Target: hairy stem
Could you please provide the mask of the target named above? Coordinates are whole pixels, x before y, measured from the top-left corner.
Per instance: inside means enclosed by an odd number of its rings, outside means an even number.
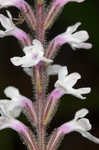
[[[43,68],[42,70],[44,64],[38,64],[33,70],[33,71],[35,75],[35,83],[36,87],[37,101],[38,111],[37,109],[38,115],[38,126],[37,124],[38,139],[39,149],[41,150],[45,150],[45,133],[46,129],[44,125],[43,127],[42,118],[42,117],[44,109],[44,102],[45,98],[44,85],[43,83],[45,83],[44,72]],[[42,0],[38,0],[37,4],[36,5],[36,14],[37,24],[35,32],[36,30],[36,39],[38,39],[43,45],[44,48],[45,33],[44,26],[44,7],[43,2]]]

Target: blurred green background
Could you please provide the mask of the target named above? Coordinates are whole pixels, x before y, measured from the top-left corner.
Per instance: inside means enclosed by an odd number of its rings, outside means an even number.
[[[55,59],[55,63],[58,63],[62,65],[67,65],[69,72],[78,72],[82,75],[82,79],[78,82],[76,87],[84,87],[88,86],[92,87],[92,92],[88,95],[86,100],[83,101],[69,95],[63,96],[60,102],[59,108],[52,122],[49,126],[48,131],[49,133],[55,128],[59,126],[63,123],[72,119],[76,111],[82,108],[88,108],[90,111],[88,117],[93,126],[91,133],[99,138],[99,0],[86,0],[85,2],[80,4],[76,3],[68,3],[64,8],[60,16],[52,27],[49,33],[47,33],[48,39],[52,39],[54,37],[58,34],[64,32],[68,26],[72,25],[79,21],[82,22],[82,26],[79,29],[87,30],[90,36],[89,41],[93,44],[93,48],[90,50],[79,50],[74,52],[69,45],[64,45]],[[32,98],[32,87],[30,79],[23,73],[21,67],[15,67],[9,62],[10,58],[14,56],[18,56],[22,55],[22,51],[20,46],[18,42],[15,38],[11,37],[7,37],[0,40],[0,95],[1,99],[5,98],[3,91],[5,87],[11,85],[15,86],[20,89],[21,93],[26,96]],[[65,136],[64,140],[59,148],[61,150],[67,150],[65,149],[73,150],[71,149],[78,150],[99,150],[99,145],[97,145],[80,136],[78,133],[72,133]],[[14,150],[21,149],[25,150],[27,148],[22,144],[18,134],[13,131],[9,129],[5,129],[7,130],[0,131],[0,149],[7,150]],[[20,12],[15,8],[8,8],[13,14],[14,17]],[[50,91],[52,89],[55,82],[57,78],[55,77],[51,77]],[[22,27],[28,32],[28,29],[25,22]],[[22,115],[19,119],[27,123]],[[30,1],[28,0],[31,5],[33,0]],[[2,13],[6,10],[1,10]],[[51,1],[49,0],[48,3]]]

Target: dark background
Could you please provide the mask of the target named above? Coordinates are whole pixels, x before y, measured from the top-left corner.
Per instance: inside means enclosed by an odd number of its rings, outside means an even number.
[[[69,45],[64,45],[55,59],[55,63],[58,63],[62,65],[67,65],[69,72],[78,72],[82,75],[82,79],[78,82],[76,87],[84,87],[88,86],[92,87],[92,92],[88,95],[86,100],[83,101],[72,96],[68,95],[63,96],[61,100],[59,108],[53,120],[48,129],[49,133],[55,128],[59,126],[63,123],[72,119],[76,111],[82,108],[87,108],[91,111],[89,112],[88,117],[93,126],[91,133],[99,138],[99,9],[99,4],[98,0],[86,0],[85,2],[80,4],[76,3],[68,3],[64,8],[60,16],[57,20],[48,34],[48,39],[51,39],[60,33],[64,32],[68,26],[80,21],[82,25],[79,29],[87,30],[90,36],[89,41],[93,44],[93,48],[90,50],[79,50],[75,52],[71,49]],[[23,73],[21,67],[15,67],[10,63],[9,59],[14,56],[21,56],[22,52],[21,48],[18,42],[15,38],[11,37],[7,37],[0,40],[0,93],[1,99],[5,97],[3,93],[3,89],[7,86],[11,85],[15,86],[20,89],[21,93],[26,96],[32,98],[32,87],[30,79]],[[71,149],[78,150],[99,150],[99,145],[97,145],[80,136],[78,133],[70,133],[72,134],[66,135],[59,149],[63,150],[68,149],[73,150]],[[25,150],[27,148],[22,144],[18,134],[13,131],[9,129],[5,129],[7,130],[0,131],[0,149],[7,150],[12,150],[21,149]],[[15,8],[8,8],[13,14],[14,17],[20,12]],[[52,87],[57,78],[55,77],[51,77],[51,85]],[[25,23],[21,27],[29,31]],[[19,119],[26,123],[26,121],[22,115]],[[30,4],[32,5],[32,0],[31,0]],[[5,12],[2,9],[1,12]]]

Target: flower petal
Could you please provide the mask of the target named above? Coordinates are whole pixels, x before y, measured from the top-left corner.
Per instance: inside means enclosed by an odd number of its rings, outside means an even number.
[[[14,102],[16,101],[11,101],[11,102],[8,109],[9,116],[14,117],[12,118],[16,118],[19,117],[21,113],[24,106],[22,106],[20,101],[22,100],[18,101]]]
[[[69,0],[72,1],[80,3],[86,1],[84,0]]]
[[[48,76],[49,75],[57,75],[62,66],[60,65],[54,64],[56,65],[49,65],[47,69]]]
[[[32,53],[33,47],[32,45],[28,46],[25,46],[23,49],[23,53],[24,51],[25,55],[28,55],[31,51]]]
[[[6,36],[5,32],[1,30],[0,31],[0,38],[4,37],[5,36]]]
[[[74,45],[73,43],[72,45],[72,49],[75,50],[76,48],[83,49],[91,49],[92,48],[92,44],[90,43],[81,43]]]
[[[60,81],[64,81],[66,78],[67,73],[68,75],[68,71],[66,66],[65,66],[61,67],[61,68],[58,73],[58,80]]]
[[[44,49],[40,41],[36,39],[35,38],[32,42],[34,50],[35,49],[41,51],[44,53]]]
[[[0,130],[2,130],[6,128],[9,128],[10,124],[9,118],[4,117],[0,117]]]
[[[16,7],[20,9],[23,7],[24,9],[24,0],[0,0],[0,9],[3,8],[9,7],[12,6]]]
[[[32,68],[24,67],[26,68],[23,68],[24,71],[28,76],[33,77],[33,73]]]
[[[80,110],[75,113],[75,115],[74,119],[77,120],[77,119],[85,117],[89,112],[88,109],[83,108],[83,109]]]
[[[80,132],[82,136],[97,144],[99,144],[99,138],[98,138],[94,136],[88,132],[87,132],[82,131]]]
[[[66,87],[68,84],[68,87],[73,87],[80,78],[81,80],[81,75],[80,74],[75,72],[76,73],[72,73],[67,76],[64,81],[64,87],[66,83]]]
[[[71,36],[76,40],[76,38],[78,43],[81,42],[87,41],[89,38],[88,32],[86,31],[80,31],[75,33]]]
[[[80,119],[77,121],[78,125],[82,127],[82,129],[86,130],[87,131],[91,129],[92,127],[88,119],[84,118]]]
[[[43,57],[42,56],[41,61],[48,63],[52,63],[54,61],[45,57]]]
[[[0,100],[0,112],[1,116],[7,117],[10,118],[8,117],[13,117],[14,118],[19,117],[19,116],[21,113],[24,106],[24,105],[21,104],[21,99],[16,100],[18,101],[10,100],[6,100],[2,99],[4,100]]]
[[[8,17],[4,16],[5,15],[0,14],[0,22],[3,27],[7,30],[11,30],[14,26],[15,28],[15,26],[12,21],[10,12],[8,11],[7,10]],[[9,17],[11,18],[8,18]]]
[[[20,95],[19,90],[16,88],[12,86],[9,86],[5,88],[4,93],[6,96],[12,99]]]
[[[77,97],[82,99],[86,99],[86,97],[83,97],[82,94],[87,94],[91,92],[91,88],[89,87],[85,88],[83,88],[75,89],[75,93]]]
[[[76,2],[80,3],[84,1],[85,0],[55,0],[53,5],[57,6],[58,5],[61,7],[68,3],[69,2]]]
[[[71,34],[77,30],[77,29],[81,24],[81,22],[77,22],[75,25],[71,26],[68,27],[66,31],[66,34]]]
[[[83,94],[87,94],[91,92],[91,88],[87,87],[89,88],[86,88],[74,89],[73,88],[68,90],[68,93],[73,95],[78,98],[83,100],[87,98],[81,95]]]
[[[8,110],[9,106],[10,102],[9,104],[10,100],[4,99],[2,100],[1,98],[0,103],[0,112],[1,116],[8,116]]]
[[[10,58],[10,60],[12,63],[13,64],[16,66],[19,66],[23,64],[23,57],[12,57],[14,58]]]

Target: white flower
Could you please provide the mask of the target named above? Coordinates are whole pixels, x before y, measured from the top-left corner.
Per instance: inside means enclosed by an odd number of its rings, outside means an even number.
[[[82,30],[77,32],[74,32],[78,29],[77,28],[82,24],[79,22],[74,25],[67,28],[66,32],[63,33],[57,36],[54,40],[55,40],[55,44],[57,45],[61,45],[65,43],[71,44],[70,45],[72,48],[74,50],[78,48],[81,48],[88,49],[92,48],[92,44],[88,43],[85,42],[89,39],[89,36],[87,32],[87,31]]]
[[[14,130],[20,134],[21,137],[22,135],[24,139],[28,139],[29,140],[29,144],[32,145],[33,143],[30,135],[30,131],[27,126],[22,123],[22,122],[17,120],[16,118],[19,117],[20,114],[24,106],[24,102],[25,96],[24,98],[21,94],[20,96],[19,90],[14,87],[7,87],[4,91],[5,95],[10,98],[12,99],[10,100],[5,100],[7,99],[0,100],[0,130],[2,130],[6,128],[10,128]],[[26,142],[28,143],[27,140]]]
[[[23,113],[30,119],[32,118],[33,123],[34,121],[34,125],[37,121],[37,118],[34,106],[31,100],[24,96],[20,94],[19,90],[17,88],[10,86],[6,88],[5,87],[4,94],[9,98],[11,99],[9,100],[10,99],[6,99],[0,100],[0,115],[1,113],[0,122],[0,130],[1,128],[1,123],[3,128],[2,118],[9,122],[11,119],[11,118],[15,119],[13,118],[19,117],[20,114],[23,110]],[[5,124],[4,125],[5,127]]]
[[[58,89],[62,90],[64,93],[65,94],[70,94],[76,97],[81,99],[85,99],[87,97],[83,97],[82,94],[86,94],[90,93],[91,89],[92,88],[87,87],[89,88],[83,88],[75,89],[72,87],[76,84],[77,80],[78,80],[82,77],[81,76],[80,74],[75,72],[76,73],[72,73],[68,75],[68,72],[67,67],[61,67],[61,69],[59,69],[58,74],[58,79],[55,84],[55,88]]]
[[[36,65],[41,61],[48,63],[50,63],[53,61],[50,59],[46,59],[48,58],[44,57],[44,49],[40,41],[39,41],[35,39],[32,43],[34,44],[30,46],[26,46],[23,50],[25,54],[25,56],[21,57],[15,57],[11,58],[11,62],[16,66],[20,66],[21,65],[23,67],[32,67]]]
[[[18,89],[17,89],[13,87],[7,87],[4,91],[4,92],[7,97],[11,98],[11,100],[6,99],[0,100],[0,115],[1,113],[0,122],[0,130],[4,129],[4,128],[8,127],[11,122],[11,120],[19,116],[22,110],[22,106],[23,107],[20,99],[21,95],[19,93]]]
[[[8,16],[9,17],[3,16],[5,15],[0,14],[0,21],[1,25],[5,28],[5,31],[0,30],[0,37],[4,37],[10,35],[12,35],[12,31],[16,29],[17,28],[13,22],[12,19],[11,13],[8,11],[6,11]]]
[[[2,111],[1,113],[6,116],[11,117],[18,117],[20,114],[22,110],[22,107],[24,107],[23,103],[22,105],[23,101],[22,103],[23,96],[20,94],[18,89],[14,87],[10,86],[8,87],[4,90],[4,94],[9,98],[12,100],[6,99],[0,100],[0,107]]]
[[[32,68],[25,67],[24,69],[23,67],[23,70],[25,73],[27,75],[32,78],[33,78],[33,72]]]
[[[17,27],[15,25],[13,22],[11,13],[8,11],[6,11],[8,16],[9,17],[7,17],[2,14],[0,14],[0,22],[3,27],[5,30],[3,31],[4,30],[0,30],[0,38],[2,38],[6,36],[13,36],[17,38],[19,40],[23,47],[24,46],[28,44],[31,44],[31,40],[29,36],[28,37],[28,33],[27,35],[24,31]]]
[[[78,132],[84,137],[98,144],[99,144],[99,138],[97,138],[92,135],[88,132],[92,127],[88,119],[86,118],[82,118],[84,117],[88,114],[88,110],[86,109],[82,109],[78,111],[77,111],[73,120],[69,122],[65,123],[61,126],[58,128],[59,132],[61,132],[65,134],[67,134],[74,131]]]
[[[24,0],[0,0],[0,8],[2,8],[12,6],[19,7],[21,4],[22,2],[23,4]]]
[[[59,71],[62,67],[63,66],[55,64],[53,65],[49,65],[47,69],[48,76],[49,75],[57,75]]]
[[[56,65],[48,65],[47,69],[47,73],[49,76],[52,75],[57,75],[59,70],[61,69],[61,65],[54,64]],[[23,68],[23,70],[29,77],[33,77],[33,73],[32,68],[25,68],[27,67]]]

